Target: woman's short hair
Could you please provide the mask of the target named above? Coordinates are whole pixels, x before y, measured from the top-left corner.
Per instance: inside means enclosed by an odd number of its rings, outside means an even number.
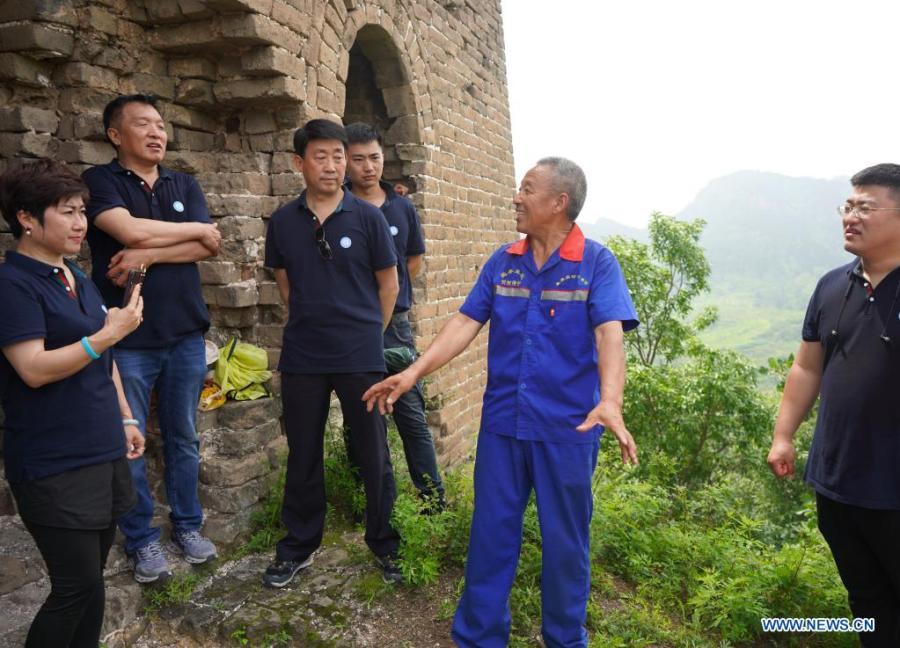
[[[0,211],[7,222],[13,235],[17,240],[22,234],[22,227],[17,217],[18,211],[23,211],[32,215],[42,226],[45,209],[50,206],[55,206],[65,199],[77,195],[87,202],[89,195],[88,188],[81,178],[66,164],[46,158],[42,158],[33,162],[22,164],[9,169],[0,176]]]

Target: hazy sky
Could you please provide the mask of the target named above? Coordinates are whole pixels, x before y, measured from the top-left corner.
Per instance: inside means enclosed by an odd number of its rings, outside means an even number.
[[[563,154],[579,163],[587,173],[589,189],[583,218],[606,217],[632,225],[643,225],[652,210],[677,213],[712,179],[744,168],[825,178],[850,174],[867,165],[884,161],[900,162],[900,82],[896,71],[900,57],[900,3],[895,0],[840,2],[828,0],[502,0],[517,182],[538,157]]]

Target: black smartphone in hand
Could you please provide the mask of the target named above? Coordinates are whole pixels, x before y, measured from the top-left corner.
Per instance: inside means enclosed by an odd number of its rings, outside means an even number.
[[[124,291],[123,307],[127,307],[130,301],[134,291],[137,286],[141,285],[144,279],[146,272],[145,268],[142,266],[138,269],[132,269],[128,271],[128,275]]]

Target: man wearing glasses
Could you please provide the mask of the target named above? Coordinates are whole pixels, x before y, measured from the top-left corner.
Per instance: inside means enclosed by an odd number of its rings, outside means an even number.
[[[307,190],[272,214],[266,236],[265,265],[272,269],[283,301],[289,308],[280,360],[284,421],[289,450],[282,518],[288,532],[276,546],[276,556],[262,578],[265,585],[275,588],[289,584],[298,571],[312,564],[312,554],[321,544],[326,512],[323,460],[323,441],[332,390],[337,393],[347,423],[352,428],[351,445],[358,462],[366,497],[366,542],[380,562],[386,582],[397,582],[401,575],[395,563],[398,535],[389,524],[396,489],[387,444],[384,418],[376,412],[367,412],[362,394],[385,375],[381,333],[389,322],[399,290],[396,255],[387,222],[379,209],[342,188],[346,167],[346,135],[342,125],[317,118],[295,132],[293,165],[303,176]]]
[[[900,299],[900,164],[881,164],[862,170],[851,179],[853,193],[839,210],[842,220],[845,249],[859,258],[827,273],[820,280],[810,300],[802,331],[803,338],[786,383],[768,461],[773,473],[781,478],[794,474],[796,454],[793,435],[819,395],[820,401],[815,431],[805,470],[805,479],[816,492],[819,528],[829,545],[856,618],[875,618],[875,632],[859,634],[863,646],[900,646],[900,496]]]

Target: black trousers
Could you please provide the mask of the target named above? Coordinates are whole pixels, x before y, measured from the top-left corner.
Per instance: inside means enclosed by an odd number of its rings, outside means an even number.
[[[875,632],[860,634],[861,644],[867,648],[873,647],[896,648],[900,645],[900,511],[867,509],[837,502],[817,493],[818,525],[831,550],[841,578],[848,592],[849,605],[855,618],[875,618]]]
[[[104,530],[76,530],[32,524],[25,520],[25,525],[33,537],[47,566],[51,585],[51,592],[34,619],[27,636],[25,648],[98,648],[105,607],[104,566],[115,536],[115,524]]]
[[[347,424],[352,428],[351,441],[353,455],[358,461],[366,498],[366,520],[365,541],[376,556],[385,556],[396,551],[400,538],[389,522],[396,493],[393,472],[387,443],[385,421],[376,408],[368,413],[361,397],[368,388],[383,378],[381,373],[327,374],[284,374],[282,378],[283,414],[289,449],[282,519],[289,533],[277,543],[276,555],[279,560],[302,561],[321,545],[326,513],[326,496],[324,478],[324,435],[332,389],[337,393]]]

